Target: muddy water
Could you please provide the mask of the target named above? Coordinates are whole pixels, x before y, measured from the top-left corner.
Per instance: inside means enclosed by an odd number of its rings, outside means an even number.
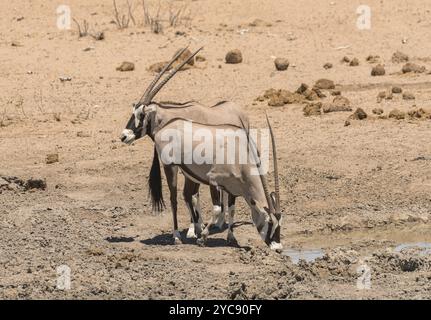
[[[291,237],[285,245],[285,249],[283,253],[291,258],[292,262],[296,264],[301,260],[308,262],[312,262],[318,258],[323,257],[326,251],[333,249],[342,247],[353,248],[367,255],[377,249],[390,249],[396,252],[411,249],[418,249],[416,254],[423,255],[427,255],[431,254],[431,225],[416,226],[400,228],[392,228],[376,230],[364,230],[346,233],[339,233],[328,235],[321,234],[308,236],[295,235]]]

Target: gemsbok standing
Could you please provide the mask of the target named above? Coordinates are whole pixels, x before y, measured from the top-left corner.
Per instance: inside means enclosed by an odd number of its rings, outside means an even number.
[[[157,163],[160,155],[165,171],[174,172],[180,168],[186,178],[185,192],[185,200],[191,212],[195,226],[199,227],[198,216],[193,213],[196,204],[188,196],[198,189],[200,184],[210,185],[228,193],[229,217],[228,241],[234,241],[232,225],[233,221],[233,206],[237,196],[243,197],[251,209],[252,219],[261,237],[270,248],[278,251],[282,249],[280,241],[280,230],[282,217],[280,209],[279,184],[275,141],[271,126],[267,117],[273,149],[275,192],[269,193],[265,175],[257,148],[250,134],[248,120],[234,103],[224,101],[217,104],[211,108],[205,107],[195,102],[162,104],[153,101],[154,97],[173,76],[202,49],[199,49],[177,66],[161,81],[157,84],[161,77],[179,57],[185,49],[177,54],[174,58],[151,83],[138,103],[134,106],[132,115],[121,137],[121,142],[130,143],[147,135],[155,142],[155,150],[154,159]],[[227,151],[225,139],[219,144],[220,131],[235,132],[246,139],[239,138],[239,149],[234,150],[233,159],[241,158],[240,150],[247,150],[247,157],[253,158],[254,162],[232,162],[220,161],[219,157],[223,154],[224,159],[232,157]],[[222,147],[222,151],[206,149],[203,156],[204,161],[192,155],[202,153],[202,143],[193,139],[196,135],[203,134],[217,139],[209,142],[214,146]],[[214,222],[214,217],[202,232],[199,242],[205,244],[209,233],[209,228]],[[156,179],[150,180],[150,189],[158,189],[161,184],[161,178],[160,173]],[[200,109],[199,116],[189,117]],[[170,175],[166,174],[170,186]]]

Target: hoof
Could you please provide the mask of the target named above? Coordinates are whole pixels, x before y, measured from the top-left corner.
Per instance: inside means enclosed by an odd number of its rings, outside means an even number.
[[[181,239],[181,235],[179,231],[178,230],[174,230],[173,234],[174,244],[180,244],[182,243]]]
[[[198,238],[196,242],[199,246],[204,247],[206,244],[206,240],[202,239],[204,238],[199,238],[199,240]]]

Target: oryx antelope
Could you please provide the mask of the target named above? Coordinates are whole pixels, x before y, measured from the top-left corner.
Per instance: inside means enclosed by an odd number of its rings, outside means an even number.
[[[281,250],[280,231],[282,217],[280,209],[279,184],[275,140],[268,118],[267,119],[272,141],[275,179],[275,192],[269,194],[268,185],[261,164],[257,148],[249,133],[249,127],[236,105],[231,102],[221,102],[216,105],[218,109],[223,107],[223,112],[215,111],[216,107],[206,108],[194,102],[168,105],[157,103],[152,100],[159,91],[177,72],[184,65],[198,53],[199,49],[170,72],[160,83],[156,84],[164,73],[180,55],[177,55],[152,82],[145,92],[141,100],[135,106],[131,117],[122,135],[121,140],[127,143],[148,135],[155,142],[155,156],[161,155],[164,167],[173,172],[179,167],[187,178],[188,188],[194,190],[201,183],[219,188],[229,194],[229,205],[232,209],[237,196],[242,196],[250,207],[253,222],[265,243],[275,250]],[[192,136],[198,132],[208,132],[213,137],[217,137],[220,130],[237,130],[247,137],[245,141],[240,139],[239,147],[244,147],[254,159],[253,163],[249,162],[219,163],[217,152],[207,154],[212,157],[211,161],[201,163],[192,157],[191,161],[186,161],[189,157],[186,150],[193,153],[201,147],[200,143],[190,138],[189,128],[190,120],[187,115],[193,112],[194,108],[205,108],[197,119],[193,120]],[[176,142],[181,154],[172,162],[166,162],[162,155],[173,148],[172,141],[165,138],[175,132],[177,138]],[[229,223],[228,240],[234,239],[232,230],[233,212],[229,216]],[[205,243],[208,235],[208,228],[213,222],[212,220],[202,233],[201,242]],[[153,181],[151,188],[156,188],[160,183],[160,174],[157,181]],[[190,203],[190,208],[197,204]],[[193,217],[195,224],[197,217]],[[239,158],[237,153],[234,158]]]
[[[185,48],[176,54],[173,58],[154,79],[138,103],[133,105],[133,113],[126,128],[121,136],[122,141],[129,144],[148,133],[141,130],[136,132],[139,125],[135,117],[136,111],[140,106],[152,104],[157,106],[160,110],[157,119],[160,128],[171,121],[179,118],[191,121],[212,125],[218,125],[226,123],[239,127],[244,123],[248,124],[248,117],[235,105],[231,103],[223,102],[217,104],[211,107],[204,106],[194,101],[184,103],[164,102],[158,103],[152,102],[149,96],[157,83],[173,63],[185,52],[187,48]],[[185,201],[189,212],[191,216],[191,224],[187,233],[187,237],[190,238],[200,235],[202,228],[202,223],[200,211],[199,194],[199,184],[192,181],[185,175],[183,195]],[[159,211],[165,207],[162,193],[161,182],[159,157],[156,148],[154,148],[154,155],[149,177],[149,184],[153,207],[154,211]],[[180,242],[181,237],[178,230],[177,213],[177,182],[178,166],[163,166],[170,193],[170,198],[174,227],[173,236],[176,243]],[[215,224],[220,230],[225,223],[225,201],[226,195],[217,187],[210,185],[210,191],[213,208],[213,214],[210,225]],[[230,199],[228,201],[228,211],[231,216],[234,212],[234,200]],[[230,118],[221,117],[220,114],[232,114]],[[176,68],[177,72],[182,65]]]

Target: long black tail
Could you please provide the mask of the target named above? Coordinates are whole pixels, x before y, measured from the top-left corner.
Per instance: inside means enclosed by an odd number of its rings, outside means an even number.
[[[158,153],[155,146],[154,151],[153,160],[148,181],[149,191],[151,198],[153,211],[159,212],[163,210],[166,206],[163,198],[162,187],[162,179],[161,174],[160,163]]]

